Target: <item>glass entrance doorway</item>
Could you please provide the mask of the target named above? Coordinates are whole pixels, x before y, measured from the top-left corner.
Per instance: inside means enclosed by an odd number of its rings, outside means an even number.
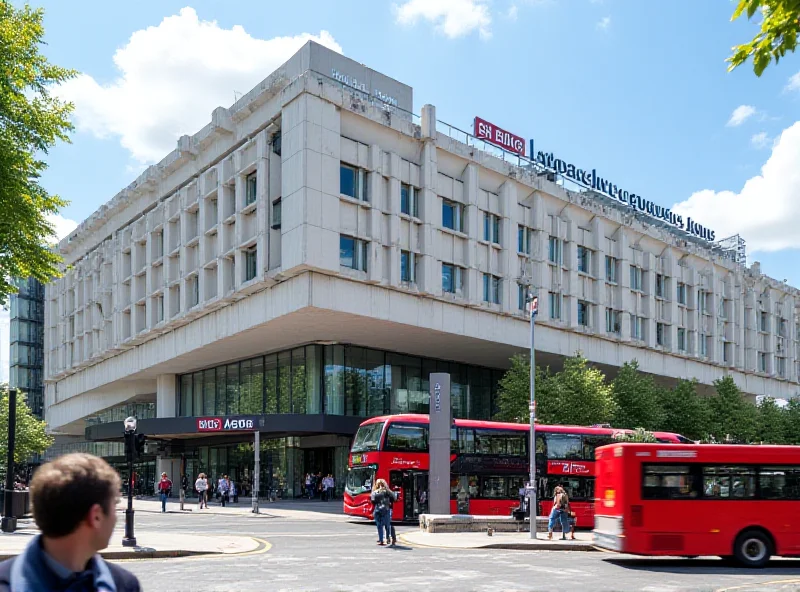
[[[393,514],[393,520],[401,519],[405,521],[417,521],[419,515],[428,512],[428,471],[390,471],[390,487],[394,490],[400,489],[399,500],[402,504],[403,513],[402,517],[396,515],[399,504],[396,504]]]

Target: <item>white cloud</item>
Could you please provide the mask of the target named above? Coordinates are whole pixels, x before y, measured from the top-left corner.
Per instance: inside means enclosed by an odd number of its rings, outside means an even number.
[[[762,132],[755,134],[751,137],[751,144],[756,148],[761,149],[765,148],[769,146],[771,140],[766,132]]]
[[[64,217],[59,214],[47,214],[47,220],[54,226],[54,238],[59,241],[71,233],[78,226],[78,222]]]
[[[327,30],[315,36],[308,33],[265,40],[252,37],[238,24],[227,30],[213,21],[201,21],[193,8],[185,7],[176,15],[166,17],[157,25],[133,32],[126,45],[117,50],[113,58],[120,75],[108,84],[101,84],[89,75],[83,74],[60,87],[58,93],[76,104],[75,116],[78,130],[89,132],[100,138],[119,137],[121,143],[139,163],[157,162],[175,147],[177,138],[183,134],[193,134],[210,121],[211,111],[218,106],[230,106],[234,99],[234,91],[247,92],[284,62],[306,42],[312,39],[338,52],[343,50]]]
[[[741,125],[751,117],[757,113],[756,109],[750,105],[739,105],[733,112],[726,126],[736,127]]]
[[[776,251],[789,248],[800,248],[800,234],[797,230],[797,221],[800,217],[800,166],[800,120],[782,132],[772,147],[771,155],[761,169],[761,173],[747,180],[739,191],[716,191],[708,189],[696,192],[687,200],[674,206],[673,210],[685,218],[690,217],[705,226],[715,230],[718,238],[740,233],[747,242],[749,251]]]
[[[517,20],[518,14],[518,7],[516,4],[512,4],[509,8],[507,13],[507,17],[511,20]]]
[[[800,70],[797,73],[790,77],[785,88],[786,91],[800,91]]]
[[[421,19],[433,23],[447,38],[455,38],[467,35],[477,30],[482,39],[487,39],[491,37],[491,24],[492,20],[488,5],[487,0],[408,0],[402,4],[394,7],[397,22],[404,25],[414,25]]]
[[[602,30],[606,30],[610,27],[611,23],[611,17],[607,16],[601,19],[596,25],[598,29]]]

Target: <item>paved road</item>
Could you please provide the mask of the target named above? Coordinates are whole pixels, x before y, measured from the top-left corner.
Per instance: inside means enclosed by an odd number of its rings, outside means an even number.
[[[604,553],[488,550],[458,551],[408,547],[384,548],[376,546],[376,533],[372,525],[346,522],[341,517],[320,514],[318,520],[240,516],[160,514],[139,512],[135,521],[144,530],[213,532],[248,535],[265,539],[273,546],[265,552],[233,557],[128,561],[123,564],[140,578],[146,590],[205,591],[278,591],[317,590],[375,592],[394,590],[433,590],[491,592],[522,590],[667,592],[729,590],[738,592],[800,590],[800,560],[776,560],[766,569],[754,571],[724,566],[720,560],[642,560]]]

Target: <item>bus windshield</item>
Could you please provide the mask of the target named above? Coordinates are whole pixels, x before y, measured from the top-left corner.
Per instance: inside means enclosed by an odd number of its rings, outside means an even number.
[[[374,465],[351,468],[348,472],[346,483],[346,491],[352,495],[357,495],[369,492],[374,482],[376,466]]]
[[[374,451],[378,450],[379,444],[384,422],[377,422],[364,425],[358,428],[351,450],[351,452],[361,452]]]

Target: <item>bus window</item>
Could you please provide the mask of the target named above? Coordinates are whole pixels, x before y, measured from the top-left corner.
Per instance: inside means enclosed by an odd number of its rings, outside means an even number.
[[[379,422],[363,425],[357,431],[351,450],[351,452],[361,452],[378,450],[379,441],[384,424],[384,422]]]
[[[582,439],[580,435],[576,434],[546,433],[546,451],[548,459],[566,459],[581,460],[583,457],[582,444]]]
[[[781,499],[800,500],[800,466],[763,466],[759,468],[759,475],[760,495],[762,499]]]
[[[751,467],[705,466],[703,470],[703,494],[705,498],[720,499],[739,499],[755,497],[755,469]]]
[[[695,481],[695,476],[689,465],[669,465],[651,464],[642,466],[643,475],[642,492],[642,499],[690,499],[698,496],[698,488]]]
[[[539,486],[539,494],[542,500],[552,500],[554,493],[555,487],[560,485],[565,488],[569,499],[573,501],[591,501],[594,496],[594,479],[587,477],[555,476],[548,476],[544,482],[543,487]]]
[[[504,431],[505,430],[475,429],[475,453],[480,454],[527,456],[527,446],[526,446],[528,435],[522,432]]]
[[[389,425],[386,441],[386,450],[396,451],[419,452],[428,452],[428,426],[424,424],[401,424],[393,423]]]
[[[595,448],[613,443],[616,441],[612,436],[602,435],[585,435],[583,438],[583,456],[584,460],[595,460]]]
[[[351,495],[357,495],[369,492],[374,482],[376,468],[373,464],[372,466],[363,466],[350,469],[347,474],[345,490]]]

